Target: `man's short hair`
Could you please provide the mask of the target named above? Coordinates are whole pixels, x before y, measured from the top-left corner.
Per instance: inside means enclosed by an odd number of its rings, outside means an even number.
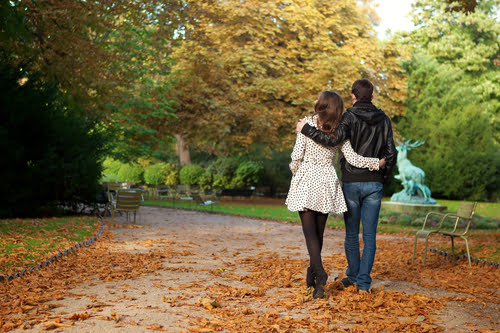
[[[352,86],[351,93],[355,95],[357,101],[365,101],[370,102],[372,98],[373,92],[373,84],[367,79],[359,79],[354,82]]]

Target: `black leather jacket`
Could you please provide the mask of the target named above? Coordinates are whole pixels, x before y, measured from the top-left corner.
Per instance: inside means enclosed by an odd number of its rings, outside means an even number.
[[[354,151],[363,156],[368,157],[376,157],[380,159],[385,158],[386,162],[386,167],[378,171],[370,171],[367,169],[360,169],[351,165],[343,158],[341,159],[342,181],[347,182],[367,182],[374,181],[383,182],[392,171],[397,159],[397,151],[394,144],[392,128],[390,119],[382,110],[377,108],[370,102],[356,102],[353,107],[349,108],[343,115],[340,123],[336,129],[334,137],[307,124],[306,123],[300,132],[315,141],[326,146],[335,146],[349,138]]]

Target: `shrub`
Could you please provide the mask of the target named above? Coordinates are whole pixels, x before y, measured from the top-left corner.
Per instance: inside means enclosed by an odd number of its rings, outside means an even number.
[[[177,168],[174,164],[167,164],[169,167],[167,172],[167,176],[165,180],[165,184],[167,185],[174,186],[178,184],[179,184],[180,180],[179,179],[179,172]]]
[[[159,163],[151,164],[147,166],[144,172],[144,179],[147,184],[152,185],[157,185],[164,184],[173,186],[178,184],[178,173],[177,168],[174,164],[161,162]]]
[[[135,164],[131,164],[127,163],[129,164],[123,164],[120,168],[119,172],[118,173],[118,178],[125,181],[129,182],[133,182],[140,183],[143,181],[143,171],[141,167],[139,165]]]
[[[259,183],[263,169],[262,164],[256,162],[250,161],[243,161],[238,167],[235,172],[235,174],[230,184],[232,188],[239,188],[253,186],[257,185]]]
[[[232,179],[238,166],[237,160],[233,158],[224,156],[219,156],[217,159],[209,164],[207,170],[212,176],[212,187],[217,188],[229,188]]]
[[[201,176],[198,184],[202,190],[205,189],[207,189],[211,187],[213,183],[213,178],[212,174],[208,171],[206,170]]]
[[[184,166],[183,166],[180,171],[179,173],[180,183],[186,185],[192,186],[194,185],[198,185],[199,181],[201,177],[205,171],[201,166],[194,164],[188,164]]]
[[[271,188],[271,194],[274,195],[275,193],[284,192],[288,191],[289,186],[292,175],[289,168],[291,149],[284,152],[273,151],[269,154],[262,154],[263,158],[262,158],[264,170],[264,173],[262,178],[262,182]]]
[[[165,182],[167,175],[167,167],[166,163],[155,163],[157,164],[152,164],[146,167],[144,173],[144,179],[146,184],[151,185],[157,185],[162,184]]]
[[[214,188],[229,188],[230,186],[231,179],[229,176],[225,176],[219,175],[215,174],[217,175],[213,175],[213,179],[212,186]]]
[[[410,225],[412,221],[412,217],[409,215],[401,214],[398,218],[397,223],[403,225]]]

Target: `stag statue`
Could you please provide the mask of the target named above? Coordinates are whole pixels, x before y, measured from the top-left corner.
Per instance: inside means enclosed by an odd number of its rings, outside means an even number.
[[[431,197],[431,193],[429,189],[425,184],[425,172],[411,163],[407,156],[407,152],[412,149],[422,145],[426,142],[418,140],[412,143],[411,140],[403,140],[403,142],[397,141],[398,145],[396,148],[398,152],[397,161],[397,166],[399,174],[394,178],[400,180],[404,189],[400,192],[393,194],[390,201],[397,202],[429,204],[434,204],[437,202]]]

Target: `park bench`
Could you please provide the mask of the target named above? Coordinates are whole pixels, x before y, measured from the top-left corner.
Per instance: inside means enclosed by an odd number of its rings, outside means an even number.
[[[254,189],[241,189],[235,188],[237,189],[232,188],[234,189],[223,189],[217,192],[216,194],[218,197],[222,197],[226,196],[231,197],[250,197],[254,194]]]
[[[412,265],[414,262],[415,254],[418,238],[425,238],[425,250],[423,260],[423,264],[425,265],[428,246],[428,239],[431,234],[440,234],[444,236],[450,237],[451,241],[452,258],[453,264],[455,263],[454,238],[458,237],[464,239],[465,242],[467,255],[469,266],[471,266],[470,252],[468,245],[468,239],[470,227],[477,204],[477,202],[471,203],[461,202],[456,213],[449,213],[445,214],[438,212],[429,212],[426,216],[421,230],[417,231],[415,236],[412,260]],[[441,217],[440,221],[436,229],[426,229],[426,225],[429,218],[434,215]],[[454,225],[452,230],[443,230],[445,220],[450,218],[454,220]]]

